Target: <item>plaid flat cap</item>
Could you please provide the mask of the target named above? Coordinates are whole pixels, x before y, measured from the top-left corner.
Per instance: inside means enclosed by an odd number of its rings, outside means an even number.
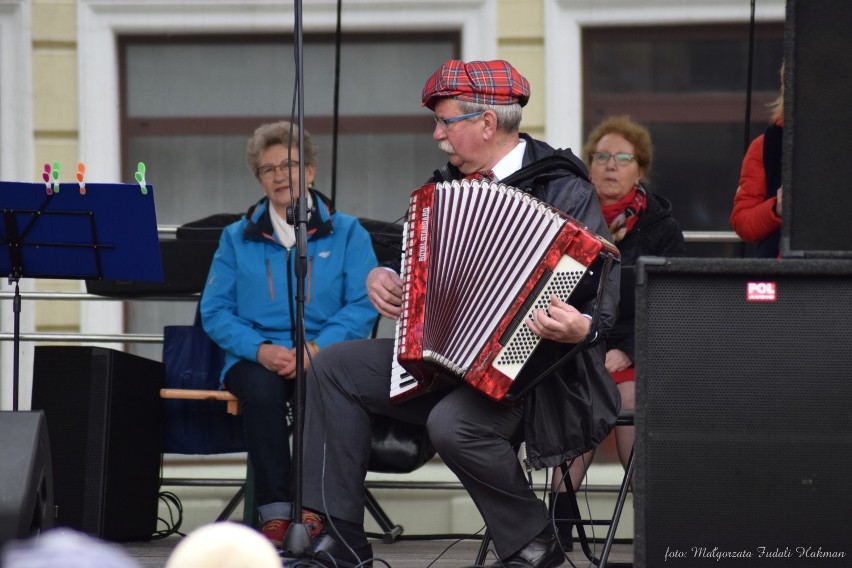
[[[517,103],[523,106],[528,102],[530,94],[529,83],[511,64],[503,60],[462,62],[458,60],[448,60],[427,81],[422,92],[422,105],[433,110],[439,98],[453,98],[459,100],[484,104],[505,105]]]

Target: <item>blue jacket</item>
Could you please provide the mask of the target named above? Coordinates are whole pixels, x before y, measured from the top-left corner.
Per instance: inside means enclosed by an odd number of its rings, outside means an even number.
[[[200,303],[203,327],[211,338],[227,352],[220,383],[231,366],[241,359],[256,361],[257,348],[265,342],[290,347],[294,346],[296,276],[295,271],[296,249],[285,249],[274,235],[266,197],[249,209],[244,218],[224,228],[214,257]],[[365,285],[367,274],[378,265],[369,234],[354,217],[335,211],[328,200],[316,191],[311,190],[315,210],[308,224],[308,242],[304,320],[307,341],[314,341],[321,350],[334,342],[368,337],[378,315],[368,299]]]

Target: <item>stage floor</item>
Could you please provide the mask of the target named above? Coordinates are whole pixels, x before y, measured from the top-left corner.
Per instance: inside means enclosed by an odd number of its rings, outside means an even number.
[[[380,540],[372,540],[375,558],[383,560],[374,563],[374,567],[405,568],[459,568],[473,566],[481,543],[479,540],[409,539],[404,538],[391,544],[385,544]],[[171,552],[181,539],[177,535],[161,540],[148,542],[126,543],[122,545],[136,560],[144,568],[163,568]],[[608,566],[632,566],[632,544],[616,543],[610,555]],[[568,553],[568,560],[562,566],[566,568],[573,566],[580,567],[593,566],[576,542],[573,551]],[[489,551],[485,564],[489,565],[497,560],[493,553]],[[597,554],[602,548],[602,544],[597,544]]]

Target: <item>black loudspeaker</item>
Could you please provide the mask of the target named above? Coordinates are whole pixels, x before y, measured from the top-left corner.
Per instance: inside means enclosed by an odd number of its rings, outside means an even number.
[[[852,225],[848,221],[846,212],[852,210],[852,194],[847,187],[852,176],[852,161],[843,155],[849,146],[849,127],[852,123],[852,107],[849,103],[852,90],[852,33],[852,4],[847,0],[787,0],[787,12],[785,24],[785,116],[782,177],[784,189],[783,197],[781,254],[786,257],[852,257]]]
[[[148,540],[156,530],[161,446],[162,403],[158,393],[164,382],[164,371],[162,363],[106,348],[66,346],[36,346],[34,357],[32,408],[44,411],[51,442],[54,471],[54,495],[57,508],[57,523],[108,540]]]
[[[636,474],[634,482],[635,566],[852,566],[849,525],[852,520],[852,493],[849,489],[852,459],[852,260],[662,259],[642,257],[637,267],[636,422]]]
[[[0,412],[0,508],[0,545],[10,540],[28,538],[54,526],[54,502],[50,445],[44,414],[40,412],[6,412]]]

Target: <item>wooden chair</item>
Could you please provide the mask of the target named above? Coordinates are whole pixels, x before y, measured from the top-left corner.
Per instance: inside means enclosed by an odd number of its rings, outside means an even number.
[[[235,395],[227,391],[206,390],[184,389],[164,388],[160,390],[160,397],[164,399],[197,400],[208,400],[223,401],[227,402],[227,413],[233,415],[240,415],[240,407],[239,402]]]
[[[237,491],[216,518],[217,522],[229,519],[236,508],[242,502],[244,506],[243,523],[249,526],[257,526],[253,486],[253,476],[250,462],[248,462],[245,479],[221,478],[161,478],[161,485],[176,486],[236,487]],[[239,415],[241,410],[237,397],[228,391],[220,390],[213,390],[162,388],[160,394],[161,399],[182,400],[202,400],[226,402],[226,412],[231,415]]]

